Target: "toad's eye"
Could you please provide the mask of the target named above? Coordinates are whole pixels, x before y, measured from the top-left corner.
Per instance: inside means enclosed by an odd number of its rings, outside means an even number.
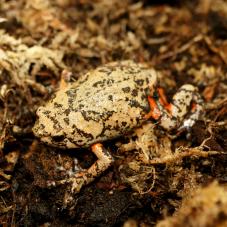
[[[54,142],[59,142],[63,141],[65,137],[63,136],[65,135],[55,135],[57,136],[53,136],[52,138]]]

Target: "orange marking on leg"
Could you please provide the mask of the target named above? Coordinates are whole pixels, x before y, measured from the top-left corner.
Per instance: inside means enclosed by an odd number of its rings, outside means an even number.
[[[197,108],[197,104],[193,102],[191,106],[191,111],[194,112],[195,112]]]
[[[172,104],[168,103],[164,90],[161,88],[156,89],[158,90],[159,97],[159,101],[162,106],[164,106],[164,107],[168,112],[169,113],[171,114],[172,112]]]
[[[170,104],[168,102],[164,91],[163,88],[157,88],[159,96],[159,100],[162,105],[164,106],[168,106]]]
[[[76,177],[79,178],[84,177],[86,175],[82,172],[78,172],[80,173],[77,173]]]
[[[168,112],[168,113],[172,114],[172,110],[173,104],[169,104],[165,106],[165,108]]]
[[[171,115],[172,111],[173,104],[169,103],[168,102],[166,98],[166,96],[164,90],[161,88],[156,89],[158,90],[159,97],[159,101],[161,105],[165,107],[165,108],[168,112],[169,113],[170,113]]]
[[[104,146],[100,143],[96,143],[91,146],[92,151],[95,151],[103,147]]]
[[[152,118],[156,120],[159,119],[159,118],[161,115],[160,111],[157,105],[157,104],[154,99],[149,96],[148,95],[149,106],[150,104],[150,109],[151,109],[149,113],[148,113],[144,116],[146,120],[147,119]]]

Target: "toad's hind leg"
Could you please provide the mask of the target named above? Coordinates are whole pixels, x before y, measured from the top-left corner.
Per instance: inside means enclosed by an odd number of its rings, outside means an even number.
[[[151,112],[155,111],[158,115],[156,113],[156,120],[158,119],[160,123],[158,124],[167,130],[177,129],[181,131],[184,129],[189,130],[199,118],[203,111],[203,101],[200,96],[198,92],[197,88],[189,84],[185,84],[187,85],[183,85],[173,97],[172,99],[172,103],[168,103],[165,97],[162,89],[158,89],[157,94],[158,92],[158,98],[154,107],[153,103],[148,99],[151,106]],[[152,117],[151,113],[146,114]],[[154,103],[154,98],[149,98],[152,99]]]
[[[113,161],[113,158],[111,154],[104,148],[102,144],[98,143],[93,145],[92,145],[91,149],[92,151],[97,157],[98,158],[96,162],[88,169],[84,171],[77,173],[73,176],[65,180],[61,181],[62,185],[64,183],[70,183],[72,184],[71,189],[71,193],[77,193],[80,191],[81,187],[91,182],[98,176],[103,172],[110,166]]]

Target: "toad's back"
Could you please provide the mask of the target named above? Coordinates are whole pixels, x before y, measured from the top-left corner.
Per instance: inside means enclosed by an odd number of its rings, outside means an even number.
[[[63,90],[59,90],[44,108],[49,111],[50,116],[54,111],[54,117],[55,124],[54,128],[47,131],[61,130],[75,147],[86,147],[96,142],[107,140],[120,136],[124,134],[143,123],[145,114],[150,111],[147,97],[156,85],[157,77],[155,71],[147,68],[143,65],[134,63],[130,61],[124,61],[119,63],[117,62],[111,63],[99,68],[84,75],[80,79]]]

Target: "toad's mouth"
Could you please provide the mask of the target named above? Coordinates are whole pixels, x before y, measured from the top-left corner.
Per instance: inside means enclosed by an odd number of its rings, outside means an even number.
[[[45,144],[52,146],[50,147],[62,148],[66,148],[67,141],[66,140],[62,141],[58,141],[58,142],[50,136],[42,136],[38,137],[41,142]]]
[[[59,131],[55,133],[54,131],[44,130],[49,128],[40,123],[39,119],[38,118],[35,124],[32,129],[34,136],[36,137],[43,143],[50,145],[50,146],[64,149],[76,148],[80,148],[80,145],[76,143],[75,142],[73,139],[67,138],[67,137],[63,130]]]

